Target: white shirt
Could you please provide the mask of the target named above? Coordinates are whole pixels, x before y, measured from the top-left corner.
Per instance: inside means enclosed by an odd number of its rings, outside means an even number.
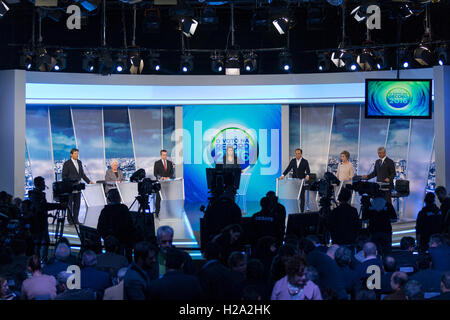
[[[302,159],[302,156],[300,159],[296,159],[297,168],[298,168]]]
[[[385,159],[386,159],[386,155],[385,157],[381,159],[381,166],[383,164]]]
[[[74,159],[71,159],[78,173],[79,173],[79,168],[78,161]]]

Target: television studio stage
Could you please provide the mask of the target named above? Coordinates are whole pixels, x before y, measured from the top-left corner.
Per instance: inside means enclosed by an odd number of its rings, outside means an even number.
[[[162,182],[160,215],[154,226],[171,225],[175,230],[175,246],[193,249],[192,256],[199,255],[200,205],[208,205],[208,191],[205,169],[213,165],[224,145],[231,144],[249,160],[241,166],[243,171],[236,201],[246,217],[259,211],[259,200],[269,190],[276,191],[288,214],[299,212],[298,182],[293,179],[277,180],[295,154],[295,149],[299,147],[319,180],[327,171],[336,172],[340,151],[348,150],[357,175],[369,174],[377,157],[377,148],[384,145],[396,168],[396,178],[410,181],[409,196],[393,199],[400,219],[394,226],[394,247],[402,236],[415,234],[414,225],[426,191],[433,190],[438,185],[450,185],[450,162],[445,158],[450,152],[450,113],[444,107],[450,104],[450,68],[445,65],[431,68],[401,70],[400,79],[431,80],[432,118],[393,117],[389,119],[367,116],[365,106],[366,79],[396,79],[396,71],[377,71],[352,73],[220,76],[111,75],[29,72],[18,70],[0,71],[0,134],[2,138],[2,164],[4,173],[0,178],[0,189],[19,197],[32,188],[32,177],[41,176],[46,179],[48,201],[52,201],[51,184],[60,177],[63,162],[69,158],[70,148],[77,147],[87,176],[94,181],[103,181],[110,161],[116,159],[127,180],[138,169],[144,168],[148,177],[153,178],[153,165],[162,149],[168,150],[168,158],[175,163],[175,179]],[[102,184],[86,185],[79,218],[87,226],[95,227],[99,212],[106,202]],[[136,183],[124,182],[117,185],[124,203],[131,207],[137,193]],[[318,211],[318,196],[316,191],[307,191],[306,211]],[[64,233],[76,245],[78,238],[72,226],[65,226]],[[359,209],[359,195],[353,194],[353,205]]]

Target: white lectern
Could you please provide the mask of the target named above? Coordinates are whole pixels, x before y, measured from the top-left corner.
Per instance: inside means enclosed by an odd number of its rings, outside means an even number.
[[[85,190],[82,190],[82,194],[84,199],[86,203],[86,213],[85,218],[84,225],[89,227],[96,228],[101,211],[107,203],[104,191],[103,184],[87,184]]]

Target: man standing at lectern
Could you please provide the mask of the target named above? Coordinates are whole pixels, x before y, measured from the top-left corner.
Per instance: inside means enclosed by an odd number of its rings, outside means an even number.
[[[375,163],[373,171],[368,175],[363,175],[362,178],[365,179],[371,179],[375,177],[377,178],[377,182],[389,183],[389,191],[385,191],[385,198],[387,202],[391,203],[391,191],[393,188],[393,181],[396,176],[396,173],[394,161],[386,156],[386,149],[383,147],[378,147],[378,153],[379,159]]]
[[[159,180],[163,180],[161,181],[172,179],[175,177],[173,164],[171,161],[167,160],[167,150],[162,149],[160,152],[161,159],[155,162],[154,167],[154,176]],[[161,200],[160,196],[159,191],[156,195],[155,210],[155,216],[159,219],[160,205]]]
[[[296,151],[296,157],[290,161],[289,165],[283,173],[284,174],[278,178],[283,179],[292,169],[293,173],[293,178],[304,179],[307,181],[309,180],[310,169],[308,161],[302,157],[302,151],[299,147]],[[305,188],[302,188],[300,196],[300,208],[302,213],[304,212],[305,196]]]
[[[83,168],[82,162],[78,159],[79,153],[79,149],[73,148],[70,152],[71,159],[67,160],[63,165],[62,174],[62,180],[71,180],[75,184],[79,184],[82,179],[87,183],[94,184],[85,174]],[[80,191],[73,191],[72,195],[69,197],[69,201],[68,206],[73,216],[67,218],[70,224],[79,224],[78,218],[80,206],[81,199],[81,195]]]

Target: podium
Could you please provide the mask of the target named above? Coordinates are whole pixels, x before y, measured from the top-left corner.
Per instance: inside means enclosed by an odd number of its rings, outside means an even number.
[[[300,198],[301,189],[303,188],[304,183],[304,179],[290,178],[285,178],[281,180],[277,179],[276,188],[276,194],[279,199],[290,200],[299,200]]]
[[[139,207],[139,203],[136,201],[135,203],[135,199],[138,194],[138,183],[134,182],[116,182],[117,189],[119,192],[123,204],[130,208],[130,211],[137,211]],[[130,207],[133,203],[133,207],[131,209]]]
[[[183,178],[178,178],[174,179],[161,181],[160,180],[161,188],[160,192],[161,200],[185,200],[184,183],[184,182]]]
[[[107,203],[104,191],[103,184],[87,184],[85,190],[82,190],[82,194],[86,204],[86,212],[85,219],[83,225],[93,228],[97,228],[98,219],[101,211]]]

